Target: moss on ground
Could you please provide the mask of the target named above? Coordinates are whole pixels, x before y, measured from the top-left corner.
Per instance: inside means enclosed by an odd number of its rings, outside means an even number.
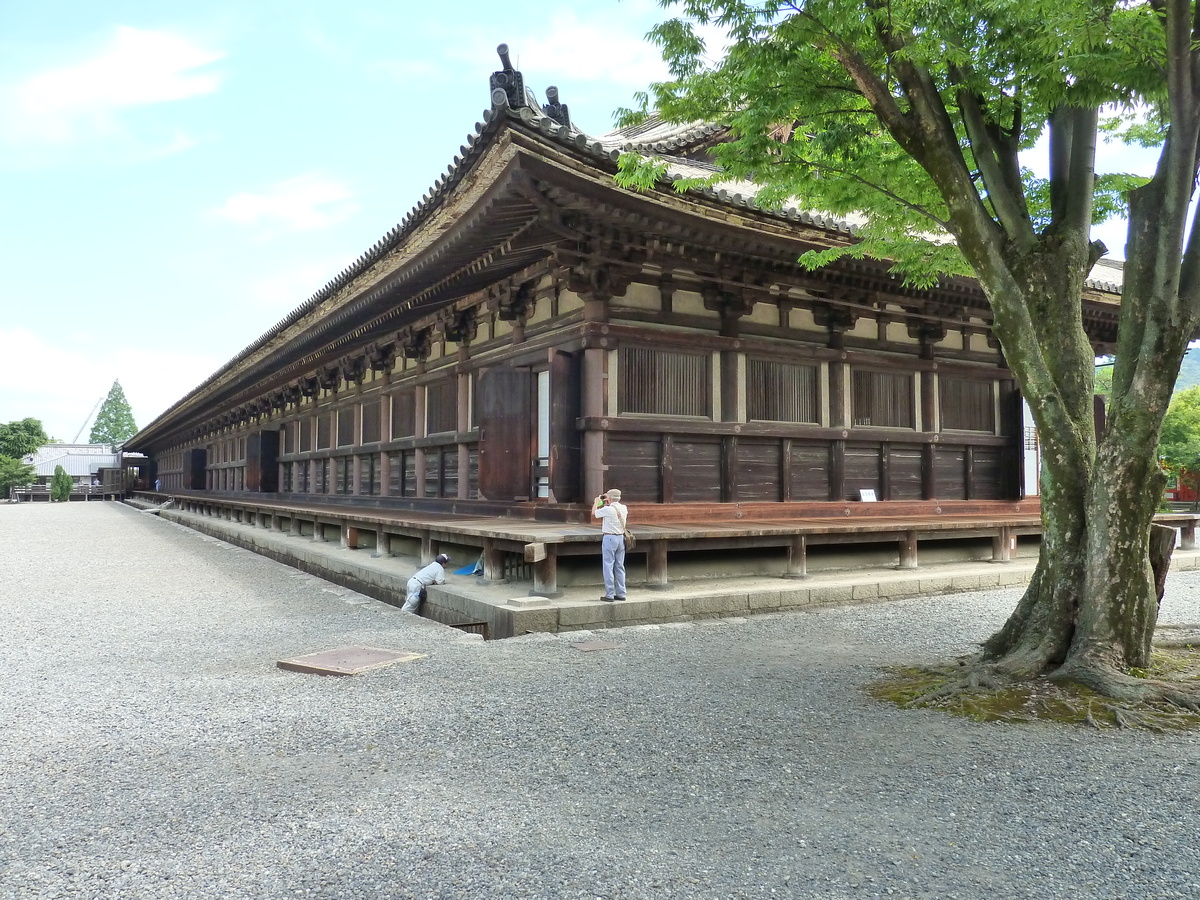
[[[871,697],[906,708],[932,708],[975,721],[1015,723],[1049,722],[1097,727],[1139,727],[1155,731],[1200,730],[1200,715],[1164,700],[1132,704],[1114,700],[1082,685],[1043,678],[1035,680],[1014,680],[976,685],[962,665],[951,664],[940,667],[890,667],[884,676],[866,687]],[[1132,673],[1136,677],[1186,688],[1200,687],[1200,648],[1189,645],[1155,649],[1149,668]]]

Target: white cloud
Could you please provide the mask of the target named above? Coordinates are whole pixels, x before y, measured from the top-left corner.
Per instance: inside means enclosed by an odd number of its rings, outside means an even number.
[[[280,182],[259,193],[240,193],[228,198],[222,206],[214,211],[217,216],[240,224],[253,225],[282,226],[289,230],[309,230],[323,228],[347,219],[359,210],[359,206],[350,187],[343,182],[318,173],[311,173]]]
[[[281,317],[306,301],[352,263],[356,256],[341,258],[331,256],[320,260],[309,261],[295,265],[280,273],[251,281],[248,286],[248,295],[265,308],[277,310]]]
[[[204,48],[181,36],[165,32],[119,27],[110,43],[95,55],[70,65],[37,73],[0,91],[0,109],[8,142],[44,145],[66,144],[80,140],[126,136],[118,114],[133,108],[176,101],[213,93],[220,87],[220,74],[201,70],[224,57],[222,52]]]
[[[0,329],[0,357],[6,361],[0,372],[0,423],[31,417],[41,419],[51,437],[67,441],[74,439],[98,400],[106,395],[114,380],[120,380],[139,427],[143,427],[209,377],[226,359],[201,354],[136,347],[113,347],[95,355],[49,344],[27,329]],[[79,439],[87,440],[90,421]]]

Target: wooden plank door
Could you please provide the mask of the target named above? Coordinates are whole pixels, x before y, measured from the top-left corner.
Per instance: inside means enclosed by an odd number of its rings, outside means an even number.
[[[484,499],[510,501],[529,500],[531,491],[533,423],[531,419],[530,401],[532,388],[531,373],[525,369],[516,369],[506,365],[486,369],[479,381],[479,492]]]

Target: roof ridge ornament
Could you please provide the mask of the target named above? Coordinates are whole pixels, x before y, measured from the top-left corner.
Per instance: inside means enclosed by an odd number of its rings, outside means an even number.
[[[505,43],[500,43],[496,49],[504,69],[492,73],[489,82],[493,107],[508,106],[514,109],[519,109],[527,105],[525,88],[522,74],[512,66],[509,54],[509,46]]]
[[[541,108],[546,116],[566,128],[573,129],[567,104],[559,103],[559,92],[557,87],[552,85],[545,89],[548,103]]]

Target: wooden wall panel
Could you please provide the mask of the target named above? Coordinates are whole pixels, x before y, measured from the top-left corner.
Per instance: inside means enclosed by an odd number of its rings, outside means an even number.
[[[691,438],[675,437],[672,447],[674,502],[720,502],[722,481],[721,474],[721,439]]]
[[[736,461],[737,486],[736,499],[741,502],[763,501],[768,502],[778,502],[781,498],[780,470],[781,442],[777,440],[757,440],[742,438],[737,442]]]
[[[937,486],[937,500],[959,500],[966,499],[965,462],[965,450],[963,446],[940,445],[936,448],[934,463]]]
[[[875,491],[878,499],[881,495],[880,468],[881,444],[857,444],[847,443],[845,453],[844,499],[859,500],[860,490],[867,489]]]
[[[1006,499],[1008,495],[1007,472],[1008,452],[1005,448],[995,447],[974,447],[973,458],[971,499],[990,500]]]
[[[605,458],[608,470],[605,476],[605,489],[613,487],[622,491],[623,501],[644,502],[659,502],[661,495],[661,443],[657,437],[649,438],[621,437],[609,436],[606,441]]]
[[[450,446],[443,449],[441,453],[441,476],[440,481],[441,487],[440,496],[447,498],[456,498],[458,494],[458,483],[459,479],[458,464],[459,455],[457,446]]]
[[[922,473],[922,446],[892,445],[889,449],[889,481],[890,493],[886,499],[895,500],[923,500]]]
[[[792,442],[789,464],[790,490],[792,501],[829,501],[830,450],[828,442],[806,442],[797,440]]]
[[[475,447],[471,447],[468,451],[468,476],[467,497],[470,499],[478,499],[479,495],[479,458],[478,451]]]

